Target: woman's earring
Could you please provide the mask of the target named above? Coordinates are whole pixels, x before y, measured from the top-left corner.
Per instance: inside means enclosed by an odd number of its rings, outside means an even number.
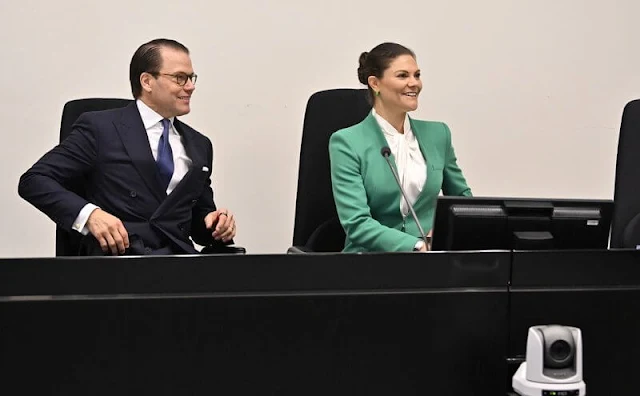
[[[375,96],[380,96],[380,91],[376,91],[375,94]]]

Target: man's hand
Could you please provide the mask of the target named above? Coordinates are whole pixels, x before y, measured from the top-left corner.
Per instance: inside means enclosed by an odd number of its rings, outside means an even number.
[[[87,221],[86,225],[88,229],[100,244],[102,250],[106,253],[110,251],[112,255],[123,254],[129,246],[129,242],[128,233],[120,219],[100,209],[97,209],[92,212]]]
[[[206,229],[213,230],[212,237],[216,240],[220,240],[226,243],[234,238],[236,234],[236,226],[233,214],[226,209],[219,209],[206,215],[204,219]]]

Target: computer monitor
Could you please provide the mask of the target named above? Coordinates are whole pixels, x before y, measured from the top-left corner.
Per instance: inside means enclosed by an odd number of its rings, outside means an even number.
[[[501,249],[510,250],[569,249],[607,249],[614,201],[608,200],[537,199],[515,198],[462,197],[442,196],[438,198],[433,229],[432,250],[486,250]]]

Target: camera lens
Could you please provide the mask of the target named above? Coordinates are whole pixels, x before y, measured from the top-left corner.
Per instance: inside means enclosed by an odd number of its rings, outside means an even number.
[[[577,353],[576,346],[576,340],[569,327],[564,326],[550,325],[548,326],[542,326],[539,331],[543,345],[543,367],[546,369],[552,369],[556,370],[569,369],[574,365]]]
[[[549,353],[551,358],[555,361],[563,362],[570,356],[571,352],[571,347],[566,341],[562,340],[555,340],[551,345],[549,349]]]

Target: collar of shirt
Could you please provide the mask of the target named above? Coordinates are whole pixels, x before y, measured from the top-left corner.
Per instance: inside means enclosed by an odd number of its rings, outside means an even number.
[[[164,117],[161,116],[148,106],[141,100],[137,98],[136,103],[144,125],[145,129],[148,130],[156,125],[161,122]],[[171,117],[170,120],[172,127],[172,131],[174,130],[173,125],[175,117]]]
[[[397,139],[401,136],[410,141],[412,140],[413,136],[409,119],[408,114],[405,114],[405,119],[403,124],[404,134],[400,134],[388,121],[381,116],[376,113],[375,109],[372,109],[372,114],[378,123],[387,139]]]

